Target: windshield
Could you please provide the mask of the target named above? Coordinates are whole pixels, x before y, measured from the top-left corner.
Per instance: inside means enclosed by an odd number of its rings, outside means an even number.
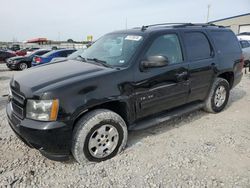
[[[116,66],[118,67],[127,66],[128,63],[130,59],[137,49],[138,47],[142,42],[143,37],[138,35],[118,34],[109,34],[104,36],[98,40],[81,54],[82,57],[87,60],[90,59],[97,59],[100,61],[102,61],[111,66]]]
[[[71,54],[67,57],[67,59],[72,60],[76,58],[82,54],[86,49],[87,48],[84,48],[80,49]]]

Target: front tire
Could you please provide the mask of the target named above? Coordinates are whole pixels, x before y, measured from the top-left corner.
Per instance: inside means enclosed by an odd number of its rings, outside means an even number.
[[[19,67],[19,70],[24,70],[28,68],[28,67],[27,63],[23,62],[21,62],[18,67]]]
[[[126,124],[122,118],[117,114],[109,110],[103,109],[99,109],[90,112],[83,116],[77,123],[74,129],[73,134],[72,149],[72,153],[74,157],[78,162],[82,164],[88,161],[100,162],[111,158],[122,151],[125,147],[127,142],[128,133]]]
[[[220,112],[224,109],[227,104],[229,98],[230,92],[230,86],[227,80],[226,80],[222,78],[216,78],[213,84],[209,94],[205,102],[205,105],[204,110],[211,113],[216,113]]]

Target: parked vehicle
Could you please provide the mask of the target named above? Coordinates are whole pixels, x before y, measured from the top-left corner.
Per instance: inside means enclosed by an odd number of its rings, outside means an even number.
[[[9,58],[16,56],[16,54],[14,52],[6,50],[0,50],[0,62],[4,62]]]
[[[41,56],[34,57],[33,61],[32,62],[32,66],[35,66],[48,63],[54,58],[61,57],[66,57],[70,55],[71,54],[77,50],[74,49],[63,49],[59,50],[53,50],[48,53],[45,54]]]
[[[80,49],[79,49],[73,53],[71,54],[67,57],[60,57],[54,58],[49,62],[56,62],[60,61],[71,60],[79,58],[79,56],[83,53],[86,48],[82,48]]]
[[[7,67],[13,70],[23,70],[31,67],[31,63],[33,59],[36,55],[43,55],[49,52],[50,50],[45,49],[42,49],[34,51],[32,53],[25,56],[20,56],[9,58],[6,62]]]
[[[17,51],[21,49],[19,44],[13,44],[10,49],[13,51]]]
[[[239,40],[245,40],[250,41],[250,32],[244,32],[237,35],[237,36]]]
[[[249,67],[250,65],[250,42],[249,42],[245,40],[241,40],[240,43],[242,48],[244,60],[244,65],[245,67]]]
[[[41,48],[38,47],[31,47],[33,48],[29,48],[28,47],[27,52],[28,55],[32,53],[32,52],[37,50]]]
[[[28,70],[23,74],[14,75],[10,83],[10,101],[7,105],[7,112],[9,123],[16,134],[28,145],[37,149],[44,155],[51,159],[58,160],[67,159],[71,153],[80,164],[88,160],[97,162],[112,158],[126,147],[128,130],[136,130],[146,128],[194,110],[202,108],[207,112],[216,113],[221,112],[227,104],[231,89],[240,82],[242,77],[243,61],[241,48],[235,35],[230,29],[207,24],[156,24],[133,29],[109,33],[98,40],[81,54],[81,60],[70,60],[58,63],[53,63]],[[39,75],[39,79],[34,79]]]
[[[27,49],[23,49],[18,51],[17,51],[14,53],[18,56],[25,56],[27,53]]]

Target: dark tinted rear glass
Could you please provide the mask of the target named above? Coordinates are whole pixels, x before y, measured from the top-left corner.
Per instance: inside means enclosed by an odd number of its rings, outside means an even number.
[[[223,53],[230,53],[239,52],[241,51],[239,43],[235,35],[230,31],[213,31],[212,30],[211,35],[214,41],[215,45],[215,46],[217,49],[219,51]]]
[[[187,32],[189,33],[185,33],[185,35],[184,39],[187,52],[188,59],[191,61],[205,59],[211,57],[211,48],[209,42],[207,38],[204,33],[198,32]]]

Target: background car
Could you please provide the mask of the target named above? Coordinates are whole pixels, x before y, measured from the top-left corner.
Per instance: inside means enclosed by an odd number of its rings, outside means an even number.
[[[77,50],[74,49],[64,49],[60,50],[52,50],[52,51],[41,56],[34,57],[32,62],[32,66],[35,66],[43,64],[48,63],[54,58],[61,57],[67,57],[71,54]]]
[[[31,48],[28,48],[27,50],[27,54],[31,54],[32,52],[37,50],[41,48],[35,47]]]
[[[237,37],[239,40],[247,40],[249,43],[250,39],[250,32],[245,32],[238,34]]]
[[[22,49],[17,51],[14,53],[18,56],[25,56],[27,53],[27,49]]]
[[[244,65],[245,67],[249,67],[250,65],[250,42],[246,40],[241,40],[240,43],[242,48],[244,60]]]
[[[49,52],[51,50],[45,49],[40,49],[38,50],[37,50],[31,53],[32,54],[28,54],[25,56],[20,56],[9,58],[6,62],[7,67],[13,70],[23,70],[28,68],[31,67],[31,63],[33,59],[36,55],[42,55]]]
[[[6,59],[16,56],[15,52],[14,52],[7,50],[8,51],[4,50],[0,50],[0,62],[5,62],[6,60]]]
[[[50,61],[52,62],[56,62],[60,61],[69,60],[77,59],[86,49],[87,48],[82,48],[80,49],[79,49],[73,53],[71,54],[67,57],[60,57],[54,58]]]

